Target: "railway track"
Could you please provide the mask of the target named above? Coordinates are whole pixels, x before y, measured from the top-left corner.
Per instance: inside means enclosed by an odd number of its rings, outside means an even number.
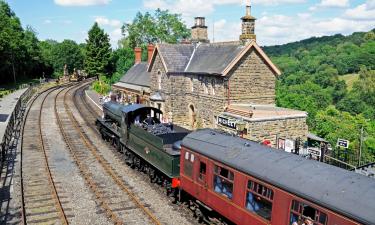
[[[78,167],[81,174],[84,178],[86,183],[94,194],[96,199],[102,210],[111,220],[114,224],[161,224],[148,207],[150,207],[137,198],[135,194],[125,184],[121,178],[106,160],[102,157],[100,153],[87,137],[74,116],[69,105],[67,103],[67,98],[68,94],[73,88],[63,90],[55,97],[55,112],[59,127],[61,132],[73,158]]]
[[[188,206],[171,203],[175,200],[168,197],[166,194],[165,188],[152,182],[147,174],[136,171],[127,165],[124,159],[124,155],[111,143],[107,142],[106,146],[111,153],[112,157],[106,157],[107,161],[111,163],[119,174],[125,174],[126,178],[124,179],[126,183],[135,188],[138,192],[149,193],[140,195],[144,198],[149,200],[155,210],[155,213],[164,224],[198,224],[192,212]],[[86,131],[88,136],[101,139],[101,135],[95,124],[96,119],[101,116],[102,112],[95,106],[89,103],[85,92],[88,86],[82,86],[73,92],[73,99],[74,105],[78,112],[82,117],[83,122],[87,127]],[[100,147],[104,155],[108,155],[104,149],[107,149],[104,147]],[[132,179],[135,174],[136,178]]]
[[[47,97],[58,88],[51,88],[42,93],[31,101],[23,127],[23,131],[21,147],[21,188],[22,210],[22,216],[23,224],[35,224],[39,223],[48,224],[68,224],[68,220],[63,207],[51,170],[48,159],[47,151],[48,149],[45,142],[42,131],[42,110]]]

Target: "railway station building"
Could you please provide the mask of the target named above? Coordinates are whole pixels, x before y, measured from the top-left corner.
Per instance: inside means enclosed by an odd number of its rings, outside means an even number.
[[[149,105],[153,106],[162,110],[168,121],[189,129],[210,128],[219,128],[255,141],[262,142],[272,146],[287,149],[293,148],[296,140],[307,140],[308,128],[306,123],[307,113],[302,111],[280,108],[275,106],[275,86],[277,78],[282,74],[256,42],[255,27],[255,19],[251,14],[251,6],[246,6],[246,15],[242,17],[242,33],[238,41],[210,43],[207,34],[207,28],[204,17],[195,17],[195,24],[191,30],[191,38],[190,42],[175,44],[157,43],[150,57],[146,72],[149,74]]]
[[[135,57],[135,63],[120,80],[119,82],[115,83],[112,87],[114,91],[121,95],[122,103],[139,103],[149,105],[150,87],[150,75],[147,71],[148,65],[150,61],[150,58],[152,54],[154,49],[154,45],[150,44],[147,49],[149,58],[147,62],[141,61],[142,54],[142,50],[140,47],[136,47],[134,51]]]

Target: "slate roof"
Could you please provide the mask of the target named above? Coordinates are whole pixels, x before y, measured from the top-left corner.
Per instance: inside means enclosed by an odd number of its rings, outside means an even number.
[[[148,63],[146,62],[142,62],[132,66],[125,75],[121,78],[119,82],[136,85],[147,87],[150,87],[150,75],[147,71]]]
[[[220,42],[216,43],[204,43],[182,44],[157,44],[151,63],[148,69],[150,73],[156,54],[160,54],[163,63],[167,72],[172,73],[193,73],[219,75],[225,75],[246,52],[251,48],[255,49],[277,75],[280,75],[280,71],[276,67],[255,42],[253,42],[245,46],[238,42]]]
[[[235,58],[244,48],[245,46],[234,43],[222,44],[218,44],[215,43],[211,44],[200,44],[195,51],[188,66],[185,70],[185,72],[198,73],[205,72],[203,73],[218,74],[222,74],[222,72]]]
[[[266,182],[324,207],[340,213],[363,224],[375,224],[375,206],[374,202],[375,190],[375,180],[365,176],[312,160],[308,160],[296,155],[267,147],[251,141],[226,135],[210,129],[204,129],[189,134],[183,140],[182,145],[208,157],[221,162],[231,167],[262,180]]]
[[[185,69],[189,61],[194,50],[194,45],[188,44],[158,44],[158,49],[163,58],[167,68],[169,72],[183,72]]]

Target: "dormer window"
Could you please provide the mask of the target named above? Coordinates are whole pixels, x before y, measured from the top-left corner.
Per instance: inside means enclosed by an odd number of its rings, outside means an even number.
[[[159,69],[157,73],[157,78],[158,90],[161,90],[161,72]]]

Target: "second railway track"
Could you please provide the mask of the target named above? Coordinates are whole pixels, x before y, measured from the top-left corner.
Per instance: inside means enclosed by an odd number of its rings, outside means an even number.
[[[102,157],[95,147],[85,135],[66,102],[66,97],[69,90],[64,90],[56,96],[55,103],[55,112],[61,132],[67,144],[72,156],[87,184],[96,197],[97,201],[104,213],[116,224],[161,224],[148,208],[148,205],[144,203],[133,194],[131,190],[127,188],[114,170]]]
[[[22,206],[23,222],[29,224],[37,223],[50,224],[68,224],[67,217],[63,208],[59,194],[52,174],[50,165],[48,160],[46,144],[43,135],[41,126],[42,122],[42,112],[44,104],[49,94],[53,92],[56,88],[52,88],[38,95],[32,102],[24,124],[22,146],[22,176],[21,174]]]

